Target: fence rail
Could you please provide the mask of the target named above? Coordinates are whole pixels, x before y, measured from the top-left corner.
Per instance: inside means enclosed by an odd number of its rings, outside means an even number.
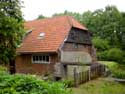
[[[88,70],[77,73],[76,68],[74,68],[74,85],[76,86],[80,84],[88,81],[96,78],[104,74],[105,70],[105,66],[101,64],[97,64],[99,63],[95,64],[94,64],[90,66],[90,70],[89,68]]]

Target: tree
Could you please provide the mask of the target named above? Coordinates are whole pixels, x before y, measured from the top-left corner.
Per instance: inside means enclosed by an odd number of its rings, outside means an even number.
[[[39,15],[37,19],[41,19],[48,18],[46,17],[41,14],[42,15]]]
[[[61,16],[66,15],[71,16],[78,20],[78,21],[82,23],[82,15],[80,13],[74,12],[70,12],[66,10],[62,13],[56,13],[51,16]]]
[[[120,28],[120,34],[119,38],[121,38],[120,44],[121,43],[122,50],[125,50],[125,12],[120,13],[122,14],[122,19],[120,25],[121,23]]]
[[[20,43],[22,39],[24,33],[23,24],[24,21],[22,16],[21,9],[21,1],[17,0],[0,0],[0,63],[7,63],[14,59],[16,55],[16,49],[17,47]]]
[[[122,20],[122,16],[121,14],[115,6],[109,6],[105,7],[105,10],[96,10],[93,14],[93,18],[91,26],[92,27],[93,25],[94,29],[90,31],[93,31],[96,36],[99,36],[103,39],[108,39],[111,45],[113,46],[117,46],[121,45],[119,43],[120,39],[121,41],[120,36],[120,21]]]
[[[109,49],[110,47],[108,41],[106,39],[102,39],[98,37],[94,37],[92,41],[98,52],[99,51],[104,51]]]

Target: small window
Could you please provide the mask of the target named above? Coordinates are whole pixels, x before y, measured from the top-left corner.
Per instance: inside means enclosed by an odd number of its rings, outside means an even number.
[[[45,33],[43,32],[42,32],[38,35],[38,39],[43,39],[45,37]]]
[[[49,55],[33,55],[32,58],[32,63],[49,63]]]

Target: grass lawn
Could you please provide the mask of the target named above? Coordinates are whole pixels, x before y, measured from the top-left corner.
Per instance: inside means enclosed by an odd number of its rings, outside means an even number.
[[[72,88],[73,94],[125,94],[125,84],[123,84],[116,82],[113,81],[108,78],[99,78],[94,80],[93,80],[81,85],[80,86],[76,88]]]

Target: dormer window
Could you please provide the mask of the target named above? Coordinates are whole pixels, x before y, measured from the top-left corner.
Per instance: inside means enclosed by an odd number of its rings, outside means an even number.
[[[42,32],[38,35],[38,39],[43,39],[45,37],[45,33],[43,32]]]

